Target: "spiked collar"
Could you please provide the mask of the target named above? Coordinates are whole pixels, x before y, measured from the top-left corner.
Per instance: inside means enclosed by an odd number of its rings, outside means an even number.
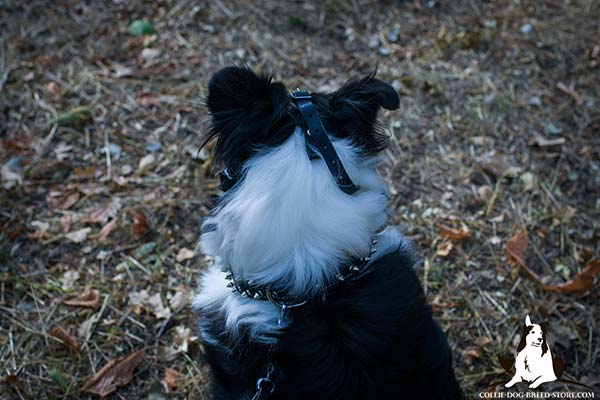
[[[258,300],[269,301],[280,307],[285,306],[288,308],[305,304],[311,298],[302,298],[289,295],[281,291],[273,289],[271,287],[257,284],[251,280],[246,280],[239,277],[235,277],[229,265],[225,270],[226,278],[228,282],[227,286],[235,293],[236,292],[242,296],[252,298]],[[322,295],[334,287],[342,284],[356,281],[369,273],[369,262],[377,250],[375,246],[377,243],[377,239],[372,239],[369,255],[364,257],[355,257],[351,258],[350,262],[342,267],[334,279],[329,282],[322,290]]]

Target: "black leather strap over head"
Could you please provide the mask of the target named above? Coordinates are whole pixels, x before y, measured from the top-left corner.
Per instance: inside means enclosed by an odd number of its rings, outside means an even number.
[[[295,90],[290,95],[298,107],[305,123],[305,136],[307,144],[311,150],[315,150],[319,153],[326,164],[339,188],[344,192],[351,195],[360,189],[354,184],[347,173],[329,138],[317,111],[313,103],[309,92],[302,90]]]
[[[297,90],[289,94],[297,106],[304,120],[305,136],[308,154],[312,158],[320,156],[325,162],[337,185],[343,192],[350,195],[359,190],[359,187],[352,182],[333,146],[328,136],[325,128],[313,103],[309,91]],[[221,182],[220,186],[222,190],[226,191],[235,185],[239,178],[239,172],[232,171],[227,168],[220,173]]]

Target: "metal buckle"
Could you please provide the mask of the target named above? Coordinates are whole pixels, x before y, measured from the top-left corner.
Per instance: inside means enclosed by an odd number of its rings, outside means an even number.
[[[290,93],[290,96],[295,99],[309,99],[310,101],[311,97],[310,92],[303,90],[297,89]]]

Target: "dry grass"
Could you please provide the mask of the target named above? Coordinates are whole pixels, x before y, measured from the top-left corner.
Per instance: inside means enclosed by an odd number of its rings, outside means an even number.
[[[580,296],[545,292],[506,261],[504,243],[522,228],[531,240],[526,263],[547,283],[559,283],[574,276],[588,259],[600,254],[600,50],[598,46],[600,3],[590,0],[412,2],[328,1],[318,6],[272,1],[256,3],[223,0],[205,3],[179,1],[25,2],[0,0],[0,164],[5,167],[0,202],[0,378],[15,374],[23,385],[9,384],[0,398],[87,398],[79,389],[110,359],[144,348],[147,354],[131,381],[110,398],[165,398],[160,382],[166,367],[184,374],[174,398],[204,398],[207,381],[200,345],[191,337],[187,351],[176,341],[196,322],[190,309],[171,300],[174,295],[187,297],[204,265],[200,257],[176,259],[181,248],[194,248],[206,201],[215,194],[215,178],[206,172],[205,155],[196,157],[200,134],[205,130],[204,87],[211,74],[224,65],[245,63],[273,73],[291,88],[329,89],[378,67],[380,76],[394,83],[403,97],[400,111],[383,114],[383,123],[393,137],[385,172],[393,189],[392,219],[421,247],[424,263],[420,270],[428,296],[454,350],[457,375],[469,395],[503,376],[495,355],[510,351],[525,313],[550,322],[554,353],[565,358],[567,376],[596,386],[600,384],[599,286]],[[448,257],[435,254],[442,240],[438,224],[456,226],[467,225],[473,236],[455,244]],[[69,308],[62,301],[82,292],[87,285],[100,292],[99,309]],[[129,296],[144,290],[172,306],[169,318],[157,319],[157,309],[148,303],[139,304]],[[154,22],[157,34],[141,39],[128,34],[130,21],[146,17]],[[56,124],[54,118],[81,105],[90,108],[93,120]],[[58,325],[83,344],[75,354],[48,333]],[[137,168],[150,140],[162,144],[147,168]],[[508,164],[494,167],[485,156],[491,151],[507,156]],[[114,208],[96,222],[85,222],[85,218],[109,204]],[[106,238],[92,239],[110,219],[118,221]],[[564,144],[539,146],[539,137],[564,140]],[[389,42],[388,31],[400,27],[399,42]],[[495,176],[510,166],[513,177]],[[110,145],[112,155],[101,150]]]

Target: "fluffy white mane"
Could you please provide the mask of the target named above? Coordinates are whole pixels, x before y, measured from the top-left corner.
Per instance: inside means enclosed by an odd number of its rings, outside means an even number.
[[[337,186],[323,160],[309,160],[305,147],[304,135],[299,126],[288,140],[276,148],[264,150],[247,162],[243,169],[244,178],[228,192],[217,210],[204,221],[200,245],[203,252],[215,258],[218,267],[230,266],[235,276],[261,284],[271,285],[292,295],[306,296],[323,287],[328,280],[335,276],[340,265],[351,256],[363,256],[369,253],[371,238],[386,221],[388,194],[385,183],[376,171],[377,159],[359,156],[349,140],[333,140],[335,149],[354,183],[361,187],[354,195],[345,194]]]

